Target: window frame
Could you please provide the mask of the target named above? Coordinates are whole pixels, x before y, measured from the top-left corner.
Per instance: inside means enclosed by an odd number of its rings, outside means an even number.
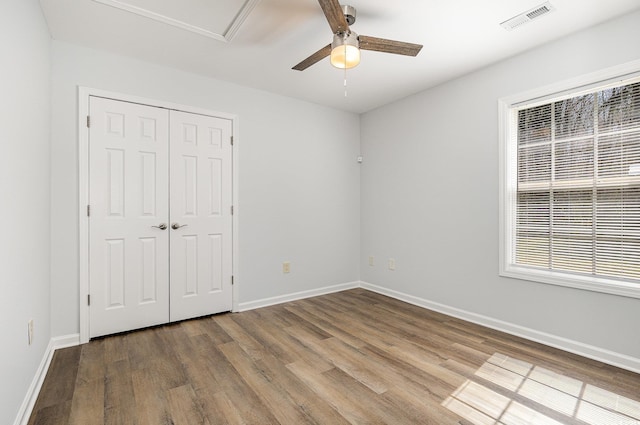
[[[499,164],[499,275],[506,277],[634,298],[640,298],[640,285],[615,279],[548,270],[534,269],[511,262],[515,248],[515,231],[517,184],[517,119],[518,109],[540,105],[565,97],[573,97],[609,86],[623,85],[628,81],[640,77],[640,60],[624,64],[566,80],[561,82],[498,99]]]

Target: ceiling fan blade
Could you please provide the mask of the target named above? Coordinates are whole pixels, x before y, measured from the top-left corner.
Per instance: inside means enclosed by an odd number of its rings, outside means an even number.
[[[343,12],[342,8],[337,0],[318,0],[321,7],[330,26],[333,33],[334,34],[347,31],[349,27]]]
[[[294,70],[302,71],[321,60],[331,54],[331,44],[327,45],[316,52],[293,67]]]
[[[360,49],[390,53],[411,56],[415,56],[419,53],[423,46],[418,44],[409,43],[385,39],[361,35],[359,35]]]

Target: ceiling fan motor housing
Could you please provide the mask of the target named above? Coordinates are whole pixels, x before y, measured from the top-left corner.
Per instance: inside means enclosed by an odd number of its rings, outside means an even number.
[[[342,10],[348,25],[350,26],[354,24],[356,20],[356,11],[355,7],[348,5],[341,5]]]

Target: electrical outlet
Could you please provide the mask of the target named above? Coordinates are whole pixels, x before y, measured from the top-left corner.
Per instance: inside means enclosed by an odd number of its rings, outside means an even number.
[[[375,265],[374,262],[374,258],[373,256],[369,256],[368,259],[369,266],[373,266]]]
[[[286,261],[282,263],[282,272],[286,274],[286,273],[290,273],[291,269],[291,265],[290,262]]]
[[[33,341],[34,325],[34,319],[30,319],[28,322],[28,344],[31,345]]]
[[[388,262],[388,266],[389,270],[390,270],[394,271],[396,268],[396,264],[395,259],[391,258],[389,258]]]

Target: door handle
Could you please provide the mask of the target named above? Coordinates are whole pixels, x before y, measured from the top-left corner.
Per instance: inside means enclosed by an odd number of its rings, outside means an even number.
[[[187,224],[180,225],[179,223],[175,222],[173,224],[172,222],[171,228],[175,230],[179,229],[179,228],[187,226]]]
[[[167,224],[165,223],[160,223],[160,225],[156,226],[152,226],[150,227],[160,228],[158,229],[163,230],[167,229]]]

